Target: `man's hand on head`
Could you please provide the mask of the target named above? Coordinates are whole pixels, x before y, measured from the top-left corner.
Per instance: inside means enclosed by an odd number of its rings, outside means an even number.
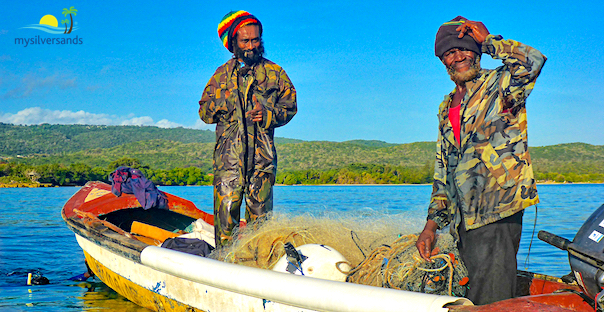
[[[485,41],[486,37],[490,34],[488,30],[482,22],[472,21],[467,20],[455,30],[460,31],[459,38],[462,38],[466,34],[470,35],[475,41],[481,44]]]

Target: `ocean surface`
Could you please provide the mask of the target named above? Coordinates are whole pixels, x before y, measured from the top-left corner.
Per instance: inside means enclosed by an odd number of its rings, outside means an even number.
[[[86,282],[75,282],[68,279],[85,271],[84,256],[73,235],[62,220],[60,211],[63,205],[79,188],[56,188],[18,189],[0,189],[0,311],[149,311],[133,304],[107,287],[97,279],[90,279]],[[275,212],[291,215],[306,214],[317,216],[378,215],[398,223],[408,231],[420,232],[425,222],[426,210],[432,186],[419,185],[415,186],[275,186]],[[518,259],[518,269],[556,276],[561,276],[570,272],[567,253],[538,240],[537,235],[538,230],[545,230],[571,240],[587,218],[604,203],[604,184],[569,184],[565,185],[538,185],[541,202],[537,207],[530,207],[525,211],[523,233]],[[212,190],[211,186],[187,187],[160,187],[161,190],[192,200],[201,210],[212,213]],[[50,284],[26,286],[28,272],[49,278]]]

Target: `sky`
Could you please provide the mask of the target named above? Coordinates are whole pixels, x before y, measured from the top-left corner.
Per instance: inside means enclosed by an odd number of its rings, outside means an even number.
[[[379,140],[391,143],[407,143],[437,140],[437,107],[454,86],[434,51],[435,34],[441,24],[459,15],[483,22],[490,32],[530,45],[545,54],[548,59],[527,101],[529,146],[542,146],[575,142],[604,145],[604,91],[604,44],[604,1],[530,1],[506,4],[502,2],[386,1],[172,1],[159,4],[147,1],[1,1],[0,7],[3,17],[0,21],[0,122],[26,125],[41,124],[145,125],[215,130],[215,125],[207,125],[198,118],[198,102],[205,86],[216,69],[231,57],[217,36],[217,24],[230,10],[247,10],[263,23],[266,57],[281,66],[292,80],[298,94],[298,113],[290,123],[276,130],[276,136],[311,141]],[[36,28],[47,14],[55,16],[59,28],[74,26],[70,34],[51,34]],[[71,44],[29,44],[46,38],[73,39]],[[502,63],[483,54],[482,67],[493,69]],[[62,13],[72,7],[76,10],[71,17]]]

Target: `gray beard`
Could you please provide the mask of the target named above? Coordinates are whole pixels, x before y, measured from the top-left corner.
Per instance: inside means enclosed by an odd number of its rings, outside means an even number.
[[[447,71],[452,81],[458,85],[463,85],[467,82],[477,77],[481,69],[480,63],[480,59],[481,59],[480,55],[476,55],[473,63],[470,68],[466,71],[461,73],[456,71],[452,66],[447,67]]]

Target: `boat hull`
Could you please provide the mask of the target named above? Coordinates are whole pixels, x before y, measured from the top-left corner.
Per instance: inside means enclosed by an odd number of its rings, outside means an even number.
[[[108,286],[129,300],[140,306],[156,311],[292,311],[312,311],[299,308],[289,307],[276,303],[231,292],[179,278],[170,275],[150,268],[135,261],[112,252],[92,242],[81,236],[76,235],[77,242],[83,249],[87,263],[96,276]]]
[[[119,222],[119,217],[112,219],[112,215],[146,218],[150,222],[162,222],[168,225],[168,232],[181,227],[189,220],[202,219],[212,225],[213,216],[198,210],[193,203],[169,194],[169,213],[178,215],[173,218],[157,210],[142,211],[133,195],[115,197],[110,191],[110,185],[98,182],[89,183],[74,195],[63,208],[62,215],[69,228],[73,231],[91,270],[102,282],[137,305],[156,311],[301,311],[449,311],[572,311],[594,311],[577,294],[535,295],[548,293],[564,288],[580,290],[577,286],[569,285],[527,272],[521,280],[525,287],[521,294],[526,296],[479,307],[471,306],[471,302],[464,298],[441,296],[318,279],[227,263],[151,245],[128,233],[133,221]],[[161,221],[151,218],[159,213]],[[168,219],[180,224],[167,224]]]
[[[471,304],[467,299],[423,294],[354,284],[317,279],[230,264],[162,248],[150,246],[143,250],[139,262],[111,251],[86,238],[76,234],[77,241],[84,251],[91,270],[106,284],[117,292],[138,305],[157,311],[298,311],[302,312],[311,311],[446,311],[442,307],[446,305]],[[401,302],[406,302],[405,307],[401,307]]]

